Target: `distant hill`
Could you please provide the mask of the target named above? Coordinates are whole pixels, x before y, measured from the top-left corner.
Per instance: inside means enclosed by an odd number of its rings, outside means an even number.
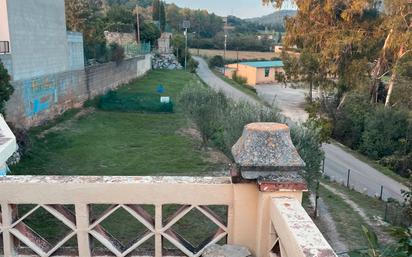
[[[280,10],[268,15],[263,16],[261,17],[246,19],[246,21],[262,25],[273,26],[283,26],[285,17],[290,17],[296,15],[297,11],[295,10]]]

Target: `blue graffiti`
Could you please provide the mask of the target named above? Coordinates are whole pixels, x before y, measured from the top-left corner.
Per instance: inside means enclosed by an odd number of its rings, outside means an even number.
[[[37,79],[27,80],[23,81],[24,102],[25,108],[25,112],[28,117],[33,117],[44,111],[48,110],[52,105],[58,103],[58,91],[57,86],[54,79],[50,80],[47,78],[39,78]]]

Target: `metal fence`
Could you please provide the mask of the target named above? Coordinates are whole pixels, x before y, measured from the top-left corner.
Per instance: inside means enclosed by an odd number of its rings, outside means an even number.
[[[0,54],[5,54],[10,52],[10,46],[9,41],[0,41]]]
[[[136,57],[136,56],[149,54],[151,51],[151,43],[149,42],[144,42],[139,44],[135,43],[129,44],[124,46],[125,52],[125,56],[128,58]]]
[[[390,202],[386,202],[385,206],[384,221],[385,221],[395,226],[408,227],[412,225],[412,220],[407,208],[404,204],[399,204],[398,202],[394,202],[388,201]]]

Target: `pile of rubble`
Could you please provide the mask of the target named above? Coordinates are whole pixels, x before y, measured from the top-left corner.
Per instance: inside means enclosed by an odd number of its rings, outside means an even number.
[[[182,68],[181,64],[177,61],[176,57],[172,54],[159,54],[161,55],[156,55],[153,57],[152,64],[154,70],[164,69],[171,70],[178,70],[182,69]]]

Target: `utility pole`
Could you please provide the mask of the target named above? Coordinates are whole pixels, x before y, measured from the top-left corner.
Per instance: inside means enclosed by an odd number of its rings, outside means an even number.
[[[239,49],[237,46],[237,73],[239,70]]]
[[[224,48],[223,61],[224,59],[223,75],[226,75],[226,64],[225,66],[226,60],[226,55],[227,45],[228,29],[228,19],[226,16],[224,19],[225,24],[224,27],[224,34],[225,32],[224,39]]]
[[[224,71],[223,73],[225,76],[226,72],[226,64],[225,66],[226,58],[227,42],[227,34],[225,33],[224,48],[224,54],[223,58],[224,62]]]
[[[185,70],[187,70],[187,55],[188,39],[188,30],[189,29],[185,28]]]
[[[136,5],[136,9],[137,21],[137,42],[139,46],[141,42],[140,31],[140,26],[139,11],[139,7],[140,6]]]
[[[184,20],[183,23],[183,28],[186,30],[184,31],[185,37],[185,70],[187,70],[187,58],[188,48],[187,50],[188,46],[188,28],[190,28],[190,21],[186,20]]]

